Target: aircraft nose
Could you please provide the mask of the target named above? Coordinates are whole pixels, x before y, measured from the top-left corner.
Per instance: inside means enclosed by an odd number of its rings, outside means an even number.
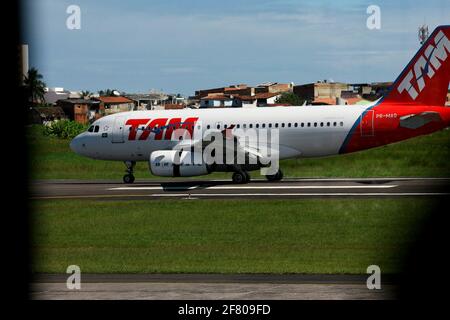
[[[86,150],[86,144],[85,139],[81,136],[83,135],[79,135],[72,139],[72,140],[70,143],[70,147],[72,151],[78,154],[83,155],[85,155],[84,154]]]

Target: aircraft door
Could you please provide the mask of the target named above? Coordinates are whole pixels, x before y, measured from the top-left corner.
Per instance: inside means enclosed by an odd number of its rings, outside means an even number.
[[[374,110],[367,110],[369,111],[363,113],[361,116],[360,126],[361,132],[361,136],[364,137],[370,137],[374,136]]]
[[[124,116],[117,116],[115,119],[115,120],[112,132],[112,143],[125,143],[124,136],[125,119],[126,117]]]

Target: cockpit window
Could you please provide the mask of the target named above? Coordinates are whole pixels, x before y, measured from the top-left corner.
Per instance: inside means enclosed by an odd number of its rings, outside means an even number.
[[[94,128],[94,126],[90,126],[88,130],[88,132],[93,132]]]
[[[94,132],[99,132],[99,127],[97,124],[94,129]]]

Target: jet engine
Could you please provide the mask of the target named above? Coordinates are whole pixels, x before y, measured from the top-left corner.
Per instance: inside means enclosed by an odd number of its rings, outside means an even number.
[[[211,173],[208,167],[202,160],[202,155],[197,155],[189,151],[169,150],[159,150],[151,153],[149,163],[149,168],[152,174],[157,176],[172,177],[183,177],[205,175]],[[202,163],[195,163],[195,156],[198,156]]]

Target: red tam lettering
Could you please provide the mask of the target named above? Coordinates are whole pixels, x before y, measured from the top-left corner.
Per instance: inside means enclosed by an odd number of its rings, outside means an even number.
[[[166,122],[167,122],[168,118],[158,118],[160,119],[155,119],[150,122],[147,126],[143,133],[141,135],[139,139],[140,140],[146,140],[152,131],[155,132],[155,140],[161,140],[163,134],[164,128],[160,129],[157,129],[164,126],[165,126]]]
[[[167,125],[167,126],[164,139],[167,140],[171,140],[172,138],[173,131],[181,127],[181,118],[172,118]]]
[[[137,127],[138,129],[139,125],[143,125],[147,124],[150,119],[130,119],[124,124],[126,125],[130,125],[128,140],[134,140],[136,139]]]
[[[189,117],[191,118],[187,118],[182,124],[180,128],[185,129],[189,132],[191,138],[193,137],[193,133],[195,125],[198,119],[198,117]]]

